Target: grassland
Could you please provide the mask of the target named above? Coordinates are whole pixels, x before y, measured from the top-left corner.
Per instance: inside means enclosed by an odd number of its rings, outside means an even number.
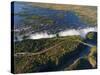
[[[16,73],[20,73],[35,72],[44,72],[49,71],[66,70],[72,70],[85,69],[96,68],[97,66],[97,57],[96,46],[91,46],[89,54],[81,57],[79,55],[77,58],[77,55],[85,49],[85,46],[83,45],[87,45],[88,47],[88,44],[85,44],[79,41],[85,41],[79,36],[67,36],[65,37],[57,37],[50,39],[49,38],[36,40],[29,40],[29,39],[21,41],[22,42],[16,42],[15,45],[15,54],[14,58],[15,58],[14,62],[15,68],[14,72]]]
[[[54,67],[55,66],[59,64],[61,59],[63,56],[68,54],[68,56],[71,52],[75,51],[75,50],[80,43],[81,42],[76,41],[76,39],[79,40],[83,40],[78,36],[69,37],[71,36],[67,37],[66,36],[66,40],[64,36],[64,40],[63,37],[55,39],[54,37],[54,39],[50,39],[46,40],[47,39],[42,39],[42,42],[41,40],[37,40],[33,41],[35,40],[31,41],[33,40],[29,41],[27,40],[24,42],[24,46],[23,46],[20,44],[19,44],[20,46],[15,46],[20,48],[16,49],[15,47],[16,50],[14,51],[18,52],[22,52],[18,50],[21,50],[22,48],[20,47],[26,47],[22,50],[26,51],[25,50],[27,49],[27,52],[30,52],[30,43],[32,46],[33,45],[32,50],[34,50],[34,47],[35,47],[39,48],[37,47],[42,46],[38,52],[40,52],[40,53],[32,55],[30,53],[29,57],[27,54],[23,55],[21,55],[15,56],[15,67],[16,65],[15,70],[16,73],[27,72],[32,72],[41,71],[41,68],[44,66],[48,66],[49,70],[51,66],[53,69]],[[38,44],[38,46],[36,46],[33,44],[32,44],[32,42],[34,43],[37,42]],[[27,44],[25,44],[25,43],[26,42],[31,42]],[[45,49],[49,49],[47,50],[45,52]],[[28,45],[28,48],[26,48],[27,47]],[[35,51],[34,53],[36,53]],[[44,41],[46,42],[43,42]],[[43,43],[40,43],[41,42]],[[41,52],[42,51],[44,52]]]

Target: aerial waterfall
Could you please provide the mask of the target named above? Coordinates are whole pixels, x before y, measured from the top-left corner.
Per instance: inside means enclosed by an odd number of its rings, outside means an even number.
[[[58,33],[60,37],[61,36],[68,36],[79,35],[83,38],[85,38],[86,34],[90,32],[97,32],[97,27],[89,27],[87,28],[79,29],[75,29],[65,30]],[[37,33],[30,35],[30,37],[28,38],[32,39],[36,39],[45,38],[49,38],[56,37],[56,34],[49,34],[45,32],[46,33]]]
[[[69,36],[78,35],[82,37],[83,38],[85,38],[88,33],[91,32],[97,32],[97,27],[86,27],[88,28],[78,29],[72,29],[61,31],[58,33],[56,33],[60,36]],[[39,33],[30,34],[27,39],[37,39],[48,38],[52,38],[58,36],[55,34],[49,34],[46,32],[39,32],[41,33],[37,32]],[[22,36],[17,36],[18,39],[14,41],[22,41],[23,40]]]
[[[79,35],[83,38],[85,38],[86,34],[90,32],[97,32],[97,27],[86,27],[88,28],[78,29],[73,29],[62,31],[59,33],[59,36],[66,36]]]

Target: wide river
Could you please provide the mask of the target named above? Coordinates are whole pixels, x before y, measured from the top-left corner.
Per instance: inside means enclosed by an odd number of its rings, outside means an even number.
[[[31,3],[27,3],[21,2],[23,3],[19,2],[21,3],[18,2],[15,2],[14,5],[14,12],[11,12],[16,14],[23,13],[24,13],[29,16],[36,15],[47,17],[53,20],[54,22],[54,24],[50,26],[42,26],[39,30],[35,31],[33,29],[34,33],[28,34],[27,35],[29,36],[28,39],[34,39],[49,38],[56,37],[56,33],[60,35],[58,36],[66,36],[79,35],[84,38],[85,38],[86,34],[89,32],[94,31],[92,32],[97,32],[97,28],[95,25],[94,28],[92,24],[92,26],[88,24],[87,24],[78,17],[74,11],[68,11],[60,10],[56,10],[44,8],[32,6],[32,4]],[[23,24],[22,25],[24,19],[25,20],[27,21],[27,19],[25,19],[25,16],[14,15],[14,26],[15,28],[18,27],[20,28]],[[19,41],[22,40],[23,35],[21,36],[17,36]],[[15,38],[14,40],[16,41]],[[48,33],[49,31],[49,35]],[[62,17],[64,18],[61,18]]]

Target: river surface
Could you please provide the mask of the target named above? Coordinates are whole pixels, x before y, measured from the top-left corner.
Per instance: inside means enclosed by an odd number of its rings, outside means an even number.
[[[81,37],[85,37],[86,34],[91,31],[97,31],[97,27],[95,25],[93,28],[93,25],[91,26],[87,24],[78,17],[74,11],[70,11],[58,10],[51,9],[38,7],[34,6],[30,3],[20,2],[14,2],[14,11],[11,12],[15,14],[13,17],[14,17],[14,26],[15,30],[16,28],[18,29],[23,28],[25,24],[30,24],[30,25],[26,25],[28,26],[26,29],[29,27],[32,28],[30,27],[34,24],[34,23],[33,19],[32,19],[29,20],[25,17],[30,16],[31,16],[35,15],[44,17],[52,19],[54,21],[53,25],[46,25],[40,26],[43,24],[40,24],[38,29],[35,30],[29,29],[26,34],[24,34],[25,36],[28,35],[30,39],[36,39],[47,38],[51,38],[56,36],[56,34],[59,34],[59,36],[65,36],[76,35],[80,35]],[[21,36],[16,35],[16,34],[15,32],[15,37],[17,36],[19,40],[22,40],[23,35]],[[25,16],[17,15],[19,14],[23,14],[24,12]],[[30,21],[32,20],[32,24],[32,25],[31,26]]]
[[[35,15],[47,17],[53,20],[54,21],[54,25],[50,26],[49,25],[49,30],[53,31],[52,30],[53,27],[56,31],[56,32],[60,32],[58,31],[63,30],[71,28],[77,29],[82,28],[88,27],[90,25],[88,25],[79,18],[74,11],[68,11],[60,10],[56,10],[44,8],[32,6],[30,3],[26,3],[22,2],[23,3],[15,2],[14,5],[14,12],[12,13],[19,14],[23,13],[29,16]],[[23,21],[25,20],[29,20],[24,18],[26,17],[25,16],[23,17],[24,16],[14,15],[14,26],[17,27],[23,25]],[[48,26],[46,26],[42,29],[46,30],[47,29],[48,31]]]

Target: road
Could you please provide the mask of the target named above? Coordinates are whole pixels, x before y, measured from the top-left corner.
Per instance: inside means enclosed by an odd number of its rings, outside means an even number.
[[[15,53],[14,56],[25,55],[29,56],[34,55],[36,55],[44,53],[52,49],[53,48],[57,47],[58,46],[64,42],[64,41],[61,42],[55,45],[44,50],[42,50],[38,52],[34,53],[30,53],[26,52]],[[75,40],[81,43],[90,47],[93,47],[93,45],[83,42],[79,40]]]
[[[58,46],[64,42],[64,41],[61,42],[55,45],[44,50],[42,50],[36,53],[32,53],[24,52],[14,54],[14,56],[23,55],[28,55],[28,56],[32,55],[36,55],[44,53],[52,49],[53,48],[57,47]]]

